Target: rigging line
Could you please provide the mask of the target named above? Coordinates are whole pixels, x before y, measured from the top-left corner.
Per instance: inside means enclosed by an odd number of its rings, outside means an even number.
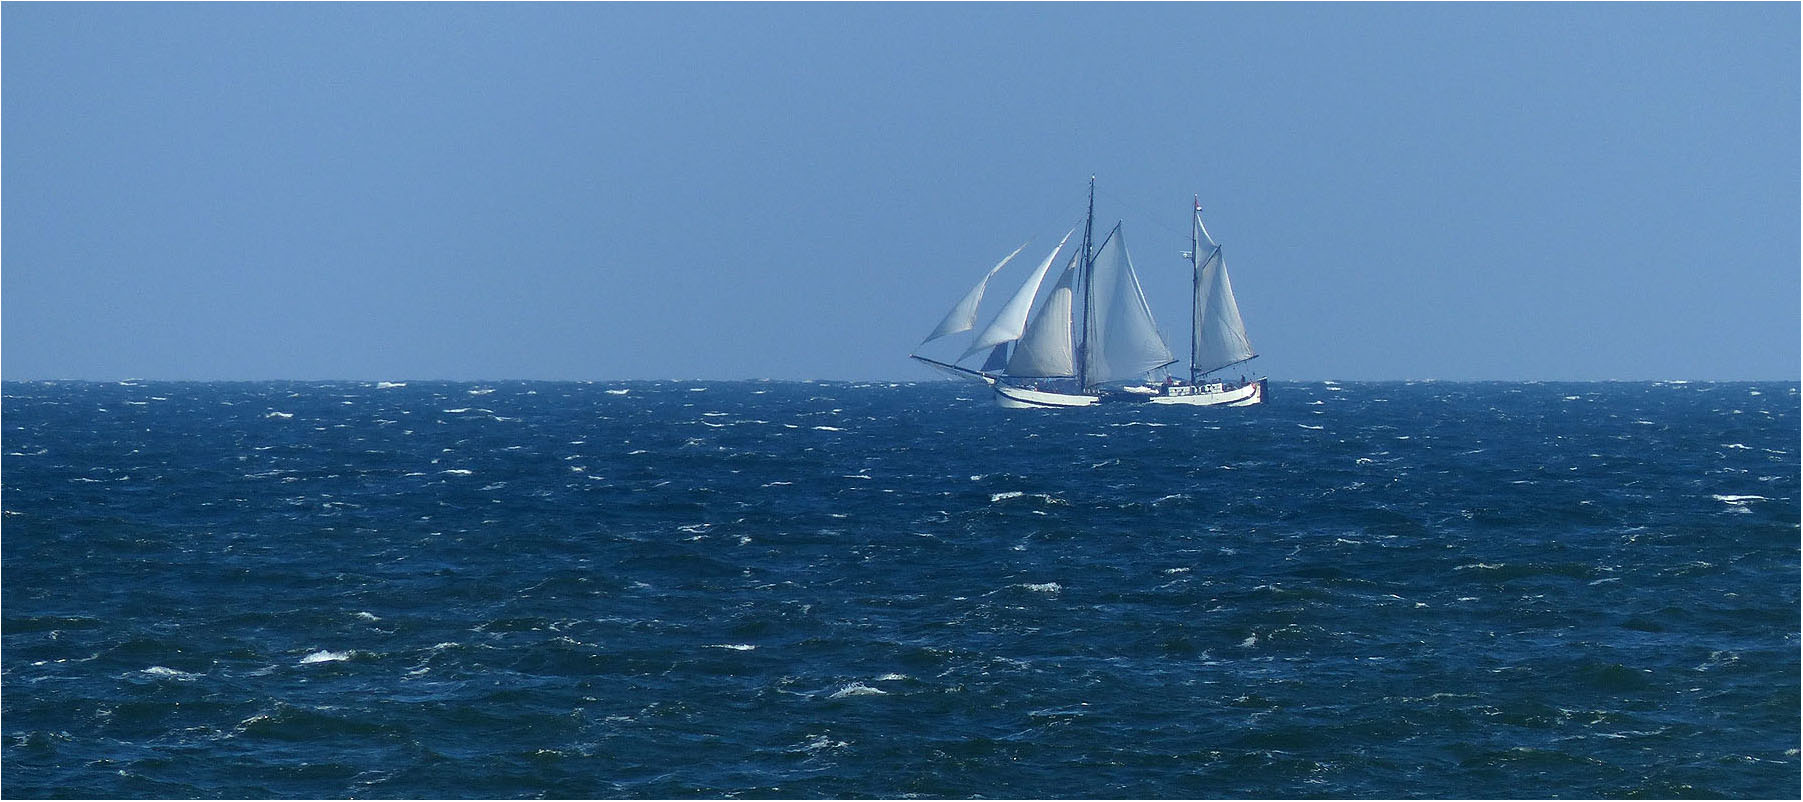
[[[1144,216],[1144,223],[1187,239],[1191,234],[1187,231],[1179,231],[1169,226],[1158,222],[1160,216],[1111,192],[1098,190],[1098,194],[1107,199],[1126,207],[1136,213]]]

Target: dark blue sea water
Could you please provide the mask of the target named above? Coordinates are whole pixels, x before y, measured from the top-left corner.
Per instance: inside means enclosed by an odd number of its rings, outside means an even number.
[[[140,383],[6,383],[3,410],[3,788],[6,797],[1797,797],[1799,793],[1799,400],[1797,384],[1274,383],[1270,407],[1226,410],[1126,407],[1053,412],[996,410],[971,387],[947,383]]]

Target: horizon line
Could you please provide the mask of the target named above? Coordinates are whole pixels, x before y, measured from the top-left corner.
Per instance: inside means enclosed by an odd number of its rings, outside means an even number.
[[[0,377],[0,383],[69,383],[114,384],[128,382],[185,383],[239,383],[284,382],[392,384],[421,383],[628,383],[661,382],[684,383],[707,382],[814,383],[957,384],[955,379],[933,376],[918,378],[844,378],[822,377],[792,378],[760,377],[641,377],[579,378],[494,377],[476,378],[397,377],[379,378],[311,377],[214,378],[171,378],[148,376],[133,376],[98,378],[68,377]],[[1803,383],[1803,375],[1782,378],[1515,378],[1473,377],[1448,378],[1438,377],[1388,378],[1313,377],[1268,379],[1275,383],[1409,383],[1413,382],[1542,384],[1551,383]]]

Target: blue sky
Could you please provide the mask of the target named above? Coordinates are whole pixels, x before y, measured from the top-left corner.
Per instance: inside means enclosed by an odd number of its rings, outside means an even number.
[[[1026,239],[1046,250],[1081,216],[1087,176],[1098,176],[1098,217],[1120,220],[1160,325],[1180,354],[1187,337],[1187,204],[1199,192],[1227,259],[1262,370],[1276,379],[1797,379],[1799,375],[1799,7],[1795,4],[1152,4],[1148,5],[6,4],[0,11],[0,374],[6,378],[339,379],[930,378],[905,356],[988,266]],[[1005,269],[983,309],[985,320],[1038,259]]]

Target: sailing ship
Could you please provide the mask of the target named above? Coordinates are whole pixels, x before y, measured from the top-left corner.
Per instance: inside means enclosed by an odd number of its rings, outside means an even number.
[[[1037,309],[1031,309],[1051,268],[1077,230],[1073,227],[959,357],[948,362],[910,353],[910,357],[952,375],[986,383],[1000,406],[1011,408],[1059,408],[1121,402],[1206,406],[1252,406],[1267,400],[1266,378],[1232,380],[1214,374],[1255,358],[1231,286],[1221,248],[1203,225],[1199,197],[1194,205],[1190,250],[1184,253],[1193,275],[1192,332],[1188,380],[1172,377],[1167,369],[1178,361],[1159,332],[1130,257],[1119,222],[1098,241],[1094,237],[1094,179],[1092,175],[1082,238]],[[974,329],[978,306],[991,279],[1027,247],[1023,244],[995,265],[951,310],[923,343]],[[979,354],[987,354],[979,368],[958,364]]]

